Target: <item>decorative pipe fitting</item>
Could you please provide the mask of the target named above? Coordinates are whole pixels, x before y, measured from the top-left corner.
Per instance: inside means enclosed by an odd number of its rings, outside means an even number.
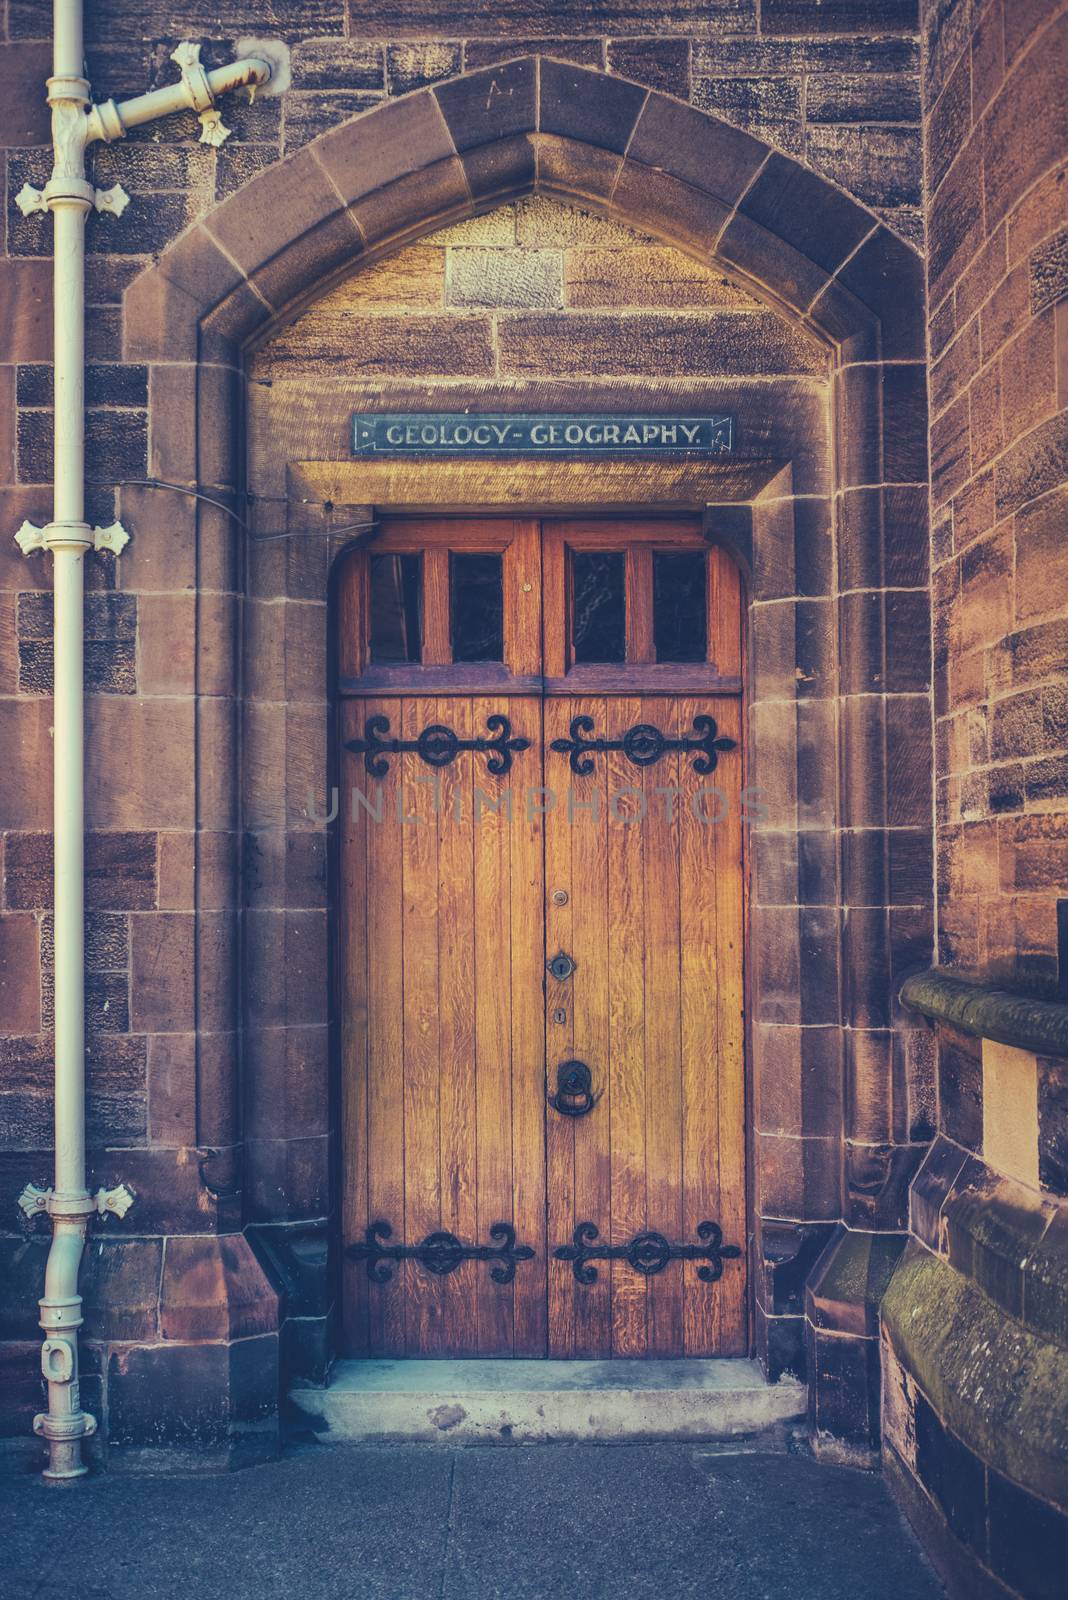
[[[273,83],[277,75],[282,86],[288,81],[281,68],[288,70],[288,52],[285,46],[263,45],[261,54],[243,56],[219,68],[207,70],[200,61],[200,44],[184,40],[170,56],[180,68],[181,80],[117,104],[113,99],[91,107],[83,119],[86,143],[100,140],[110,143],[123,138],[129,129],[174,113],[193,109],[201,120],[203,142],[219,145],[228,135],[216,106],[220,95],[245,87],[251,95]]]
[[[28,1184],[18,1201],[28,1218],[46,1212],[53,1226],[40,1307],[42,1373],[48,1387],[48,1410],[34,1419],[34,1431],[49,1442],[48,1479],[67,1479],[82,1476],[81,1440],[96,1431],[96,1420],[80,1408],[77,1331],[82,1323],[78,1279],[89,1219],[93,1214],[123,1216],[135,1197],[124,1184],[89,1195],[85,1180],[84,879],[83,554],[90,547],[120,552],[128,537],[119,523],[91,531],[85,520],[83,377],[85,341],[84,281],[85,217],[94,208],[120,215],[128,199],[120,184],[100,193],[85,178],[85,148],[90,142],[120,140],[129,128],[190,107],[201,116],[205,139],[215,144],[226,136],[214,104],[225,91],[277,83],[279,93],[288,81],[288,50],[284,44],[269,44],[225,67],[206,72],[195,43],[183,43],[174,53],[182,81],[125,102],[91,106],[88,81],[82,76],[84,57],[83,0],[53,0],[53,70],[47,96],[52,114],[53,170],[42,192],[26,184],[16,201],[25,215],[46,209],[53,214],[54,449],[53,518],[44,529],[25,521],[15,538],[24,554],[46,548],[53,555],[54,660],[55,1052],[55,1187],[44,1191]]]
[[[200,44],[192,41],[182,41],[170,55],[170,59],[178,65],[193,110],[199,113],[214,105],[214,98],[206,70],[200,60]]]

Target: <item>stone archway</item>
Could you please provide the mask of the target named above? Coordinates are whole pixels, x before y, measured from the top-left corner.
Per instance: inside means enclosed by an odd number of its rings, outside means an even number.
[[[895,1253],[924,1126],[909,1087],[921,1036],[901,1029],[894,997],[904,971],[930,960],[929,792],[930,711],[926,681],[893,645],[914,636],[927,601],[926,435],[922,265],[914,252],[841,190],[727,123],[625,80],[544,57],[527,57],[418,91],[342,124],[261,175],[191,228],[130,286],[124,301],[124,356],[150,367],[149,470],[241,512],[244,352],[337,278],[436,228],[534,190],[605,213],[729,270],[829,347],[834,468],[801,474],[788,431],[755,433],[750,449],[774,469],[749,509],[735,507],[751,559],[753,663],[773,667],[750,712],[791,825],[756,845],[752,922],[757,1347],[771,1374],[798,1367],[806,1338],[827,1383],[815,1385],[817,1425],[863,1443],[873,1425],[869,1396],[877,1358],[874,1306]],[[241,830],[263,827],[285,837],[301,782],[326,771],[314,703],[258,709],[238,762],[238,678],[220,666],[220,630],[233,629],[247,575],[235,518],[203,500],[196,503],[197,633],[198,1135],[222,1230],[237,1223],[233,1197],[244,1181],[244,1216],[275,1263],[303,1327],[288,1344],[301,1371],[320,1371],[328,1332],[328,1128],[286,1122],[294,1037],[315,1057],[329,1024],[328,996],[308,976],[328,960],[327,905],[286,900],[284,863],[263,863],[264,898],[243,899],[233,861]],[[282,1109],[242,1128],[239,1085],[250,999]],[[279,601],[325,600],[328,578],[324,542],[316,554],[280,555],[273,581]],[[238,1015],[208,973],[219,966],[243,971],[244,1014]],[[834,558],[817,578],[804,560],[819,527]],[[821,1292],[805,1303],[805,1277],[837,1229],[838,1242],[820,1268]],[[148,538],[148,512],[126,509],[131,528]],[[307,1072],[326,1083],[326,1049]]]

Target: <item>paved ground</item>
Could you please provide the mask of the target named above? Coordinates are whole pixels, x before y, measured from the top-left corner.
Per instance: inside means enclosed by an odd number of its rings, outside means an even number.
[[[338,1447],[303,1450],[277,1463],[221,1477],[100,1476],[57,1490],[31,1478],[0,1480],[0,1592],[6,1600],[350,1600],[594,1600],[665,1600],[693,1596],[754,1600],[933,1600],[943,1595],[877,1478],[786,1454],[724,1454],[681,1444],[456,1448],[414,1445]]]

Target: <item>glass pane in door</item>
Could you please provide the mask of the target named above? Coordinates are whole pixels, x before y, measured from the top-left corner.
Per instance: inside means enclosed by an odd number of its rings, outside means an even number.
[[[499,553],[467,552],[452,551],[450,555],[450,595],[452,656],[454,662],[498,662],[502,660],[504,647],[502,557]]]
[[[370,660],[377,663],[417,663],[421,661],[421,556],[417,553],[377,554],[370,559]]]
[[[707,558],[703,551],[653,552],[653,597],[655,654],[657,662],[681,663],[706,661],[707,655]]]
[[[617,663],[625,661],[625,555],[621,552],[594,550],[572,550],[571,555],[572,589],[572,642],[574,661],[580,663]]]

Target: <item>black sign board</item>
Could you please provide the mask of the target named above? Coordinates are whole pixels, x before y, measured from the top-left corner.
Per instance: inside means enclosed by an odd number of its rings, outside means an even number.
[[[733,418],[728,415],[690,416],[579,415],[569,414],[354,413],[352,419],[352,452],[359,457],[434,455],[482,457],[503,455],[605,457],[664,455],[677,456],[714,456],[730,453],[733,447]]]

